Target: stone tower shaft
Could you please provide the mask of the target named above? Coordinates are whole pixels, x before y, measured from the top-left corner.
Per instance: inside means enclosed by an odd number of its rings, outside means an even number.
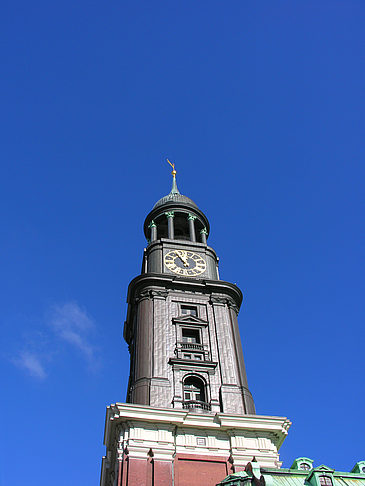
[[[129,346],[131,360],[127,402],[155,407],[183,409],[205,413],[216,412],[246,414],[255,414],[254,402],[248,387],[237,318],[243,295],[237,286],[219,279],[218,259],[214,250],[207,245],[210,223],[193,201],[179,193],[174,174],[172,192],[157,202],[145,221],[144,230],[149,242],[143,257],[142,274],[130,282],[128,293],[128,311],[124,329],[124,336]]]

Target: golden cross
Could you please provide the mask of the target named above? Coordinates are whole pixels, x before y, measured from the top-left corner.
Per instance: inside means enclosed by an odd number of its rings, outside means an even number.
[[[172,172],[173,175],[176,175],[175,164],[170,162],[169,159],[166,158],[167,161],[172,168],[173,169]]]

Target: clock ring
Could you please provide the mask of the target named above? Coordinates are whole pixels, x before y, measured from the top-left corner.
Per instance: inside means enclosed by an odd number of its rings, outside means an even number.
[[[179,250],[175,249],[177,250],[172,250],[165,254],[164,261],[165,267],[174,273],[178,275],[185,276],[196,276],[201,274],[206,271],[206,262],[204,258],[198,254],[194,252],[187,250]]]

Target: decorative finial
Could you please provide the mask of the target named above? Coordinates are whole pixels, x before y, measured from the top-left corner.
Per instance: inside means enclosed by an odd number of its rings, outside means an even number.
[[[176,172],[175,168],[175,164],[170,162],[169,159],[166,158],[167,162],[169,163],[173,170],[172,169],[172,173],[173,177],[175,177],[177,172]]]
[[[172,188],[170,194],[180,194],[180,193],[177,187],[176,179],[176,175],[175,164],[170,162],[169,159],[166,158],[167,161],[172,168],[172,177],[173,175]]]

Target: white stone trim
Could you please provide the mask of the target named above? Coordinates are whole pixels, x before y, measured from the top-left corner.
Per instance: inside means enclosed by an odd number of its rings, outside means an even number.
[[[254,456],[262,467],[280,468],[281,464],[278,451],[286,436],[291,423],[288,419],[284,417],[249,415],[236,415],[219,413],[211,414],[195,414],[185,410],[156,408],[141,405],[116,403],[109,406],[107,410],[104,442],[107,448],[107,456],[114,457],[114,461],[121,456],[121,444],[128,449],[129,457],[140,458],[147,458],[148,451],[152,448],[156,460],[172,461],[176,454],[193,454],[214,457],[231,457],[234,466],[243,468]],[[201,444],[197,439],[202,437],[206,438],[205,444]],[[104,460],[102,478],[106,473],[106,465]],[[119,448],[115,451],[115,444],[119,444]]]

